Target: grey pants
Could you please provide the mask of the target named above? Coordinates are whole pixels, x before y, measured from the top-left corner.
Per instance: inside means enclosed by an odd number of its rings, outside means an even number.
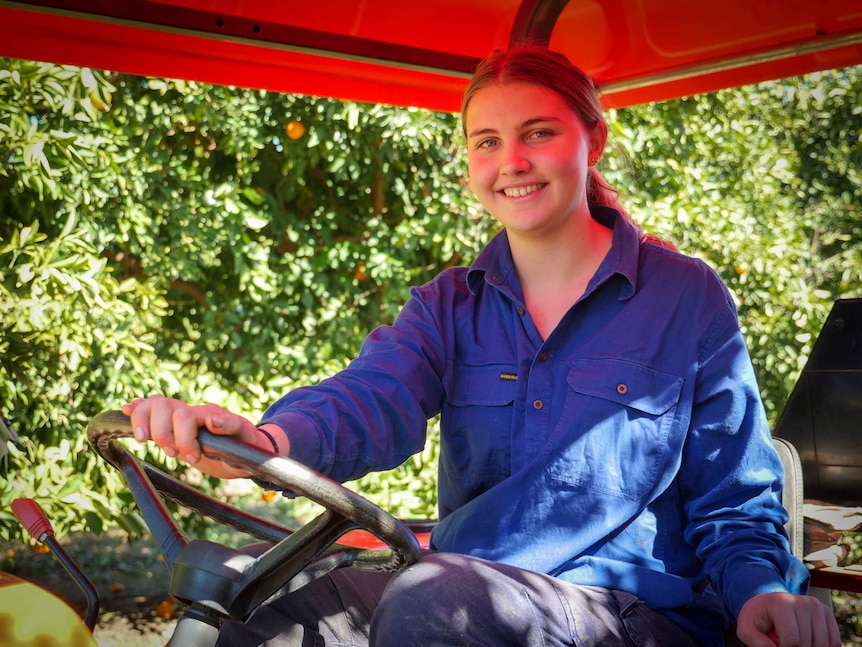
[[[648,608],[640,599],[626,592],[572,585],[548,576],[471,557],[446,553],[431,553],[398,574],[380,574],[344,569],[321,579],[257,612],[247,625],[229,624],[221,630],[217,647],[285,646],[374,647],[512,646],[555,646],[696,647],[695,641],[666,617]]]

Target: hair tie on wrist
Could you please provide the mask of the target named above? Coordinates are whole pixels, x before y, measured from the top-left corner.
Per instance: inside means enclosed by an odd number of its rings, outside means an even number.
[[[275,439],[272,434],[262,427],[258,426],[257,428],[261,433],[267,437],[272,445],[274,453],[278,456],[280,453],[279,448]]]

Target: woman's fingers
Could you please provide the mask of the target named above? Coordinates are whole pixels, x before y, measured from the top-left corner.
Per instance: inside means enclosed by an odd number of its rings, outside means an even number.
[[[149,439],[148,425],[145,427],[140,424],[141,420],[149,417],[144,411],[140,410],[140,406],[148,407],[148,399],[142,398],[138,398],[129,403],[122,406],[122,412],[130,417],[131,425],[135,439],[143,443]]]
[[[203,425],[203,419],[198,419],[193,407],[181,401],[159,395],[154,395],[144,399],[138,399],[124,406],[122,411],[130,416],[134,437],[140,442],[151,440],[160,446],[168,456],[175,457],[182,455],[200,456],[200,452],[196,439],[198,428]]]
[[[179,457],[193,465],[199,462],[201,457],[201,450],[197,439],[198,429],[204,425],[205,418],[203,411],[205,407],[184,405],[171,407],[171,418],[173,438],[173,445]]]
[[[159,396],[151,396],[146,404],[139,406],[135,413],[141,413],[140,421],[135,428],[143,430],[151,440],[160,446],[169,457],[177,457],[179,453],[175,440],[174,423],[174,411],[181,403],[172,399]]]
[[[248,476],[247,472],[233,468],[219,461],[203,457],[198,439],[198,430],[204,426],[214,433],[237,437],[253,444],[257,438],[256,428],[252,422],[215,404],[190,405],[178,400],[158,395],[154,395],[147,398],[134,400],[123,407],[123,412],[130,416],[135,438],[142,443],[152,439],[169,457],[176,457],[214,476],[225,478]]]

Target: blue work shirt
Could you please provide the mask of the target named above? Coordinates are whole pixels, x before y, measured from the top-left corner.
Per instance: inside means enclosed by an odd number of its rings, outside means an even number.
[[[682,626],[704,645],[722,645],[726,623],[735,619],[743,603],[754,594],[773,591],[801,592],[807,585],[807,570],[790,554],[780,497],[783,469],[774,448],[732,298],[717,274],[702,262],[642,238],[637,228],[613,209],[593,208],[593,218],[614,230],[612,246],[584,293],[544,341],[528,314],[504,230],[489,243],[471,267],[446,270],[429,283],[415,289],[394,323],[369,334],[359,356],[345,370],[315,386],[294,390],[269,408],[262,422],[278,424],[289,436],[292,457],[341,481],[396,466],[424,447],[427,419],[441,412],[441,445],[438,486],[440,522],[432,534],[432,547],[503,562],[572,582],[629,591]]]

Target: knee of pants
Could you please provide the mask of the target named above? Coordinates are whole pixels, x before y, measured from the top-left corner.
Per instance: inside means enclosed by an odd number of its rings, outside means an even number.
[[[466,620],[458,601],[465,591],[475,590],[475,585],[470,583],[471,578],[470,569],[464,567],[459,556],[449,554],[435,553],[424,557],[398,574],[388,585],[374,614],[370,634],[384,640],[381,644],[410,644],[411,639],[436,634],[443,626],[449,631],[457,630],[458,625]]]
[[[430,602],[437,599],[440,594],[452,594],[452,578],[457,576],[453,571],[459,568],[452,563],[449,555],[439,554],[431,554],[424,557],[419,561],[401,571],[387,586],[382,599],[374,615],[398,614],[423,605],[430,606]],[[425,616],[434,609],[420,610],[420,615]]]
[[[527,639],[519,641],[519,637],[529,636],[539,628],[531,604],[520,582],[501,570],[505,568],[462,555],[436,553],[427,556],[398,574],[388,585],[373,617],[371,627],[371,645],[390,645],[485,644],[494,645],[517,644],[535,644]]]

